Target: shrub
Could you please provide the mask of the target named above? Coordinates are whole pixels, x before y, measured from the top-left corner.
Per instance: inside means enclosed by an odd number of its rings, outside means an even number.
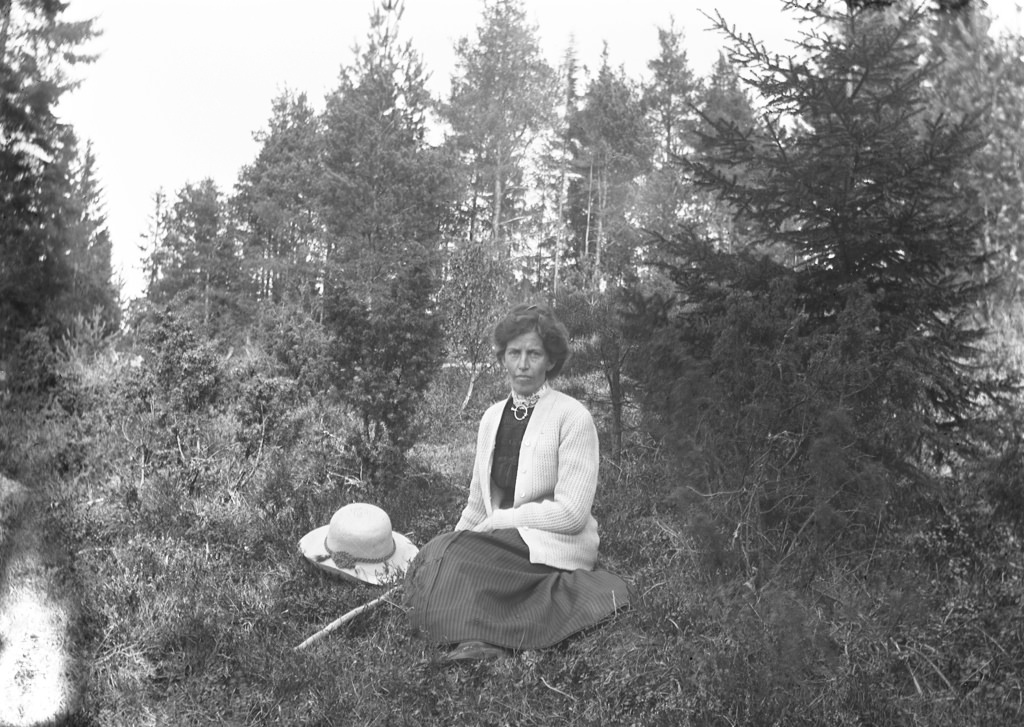
[[[357,423],[357,434],[350,442],[363,464],[366,479],[381,484],[401,469],[405,453],[417,438],[415,415],[421,399],[440,365],[443,352],[440,319],[433,310],[430,298],[434,285],[426,268],[412,267],[399,274],[392,283],[389,294],[369,307],[338,287],[325,305],[325,323],[330,335],[329,354],[331,366],[330,378],[340,398],[353,410]]]
[[[653,354],[639,373],[647,382],[648,429],[674,454],[679,483],[675,496],[688,523],[720,566],[738,556],[748,569],[765,555],[780,559],[800,541],[826,546],[840,535],[861,532],[878,518],[895,480],[882,467],[879,455],[892,440],[903,437],[908,416],[890,416],[898,390],[881,382],[879,356],[882,344],[872,326],[872,320],[855,294],[833,329],[808,329],[792,288],[783,280],[772,283],[766,295],[756,298],[739,292],[725,297],[719,307],[666,326],[652,344]],[[732,556],[724,552],[725,542],[734,550]]]
[[[265,306],[261,313],[259,333],[261,345],[268,354],[281,368],[281,372],[288,377],[294,379],[299,387],[309,395],[326,390],[329,386],[328,335],[324,327],[311,311],[294,302],[286,302],[281,304]]]
[[[45,328],[36,328],[22,333],[14,347],[8,379],[8,387],[16,396],[27,397],[38,397],[53,391],[59,382],[59,358],[55,349]]]
[[[193,328],[177,318],[173,313],[156,313],[151,322],[142,329],[140,336],[143,343],[149,347],[154,357],[152,367],[159,393],[171,408],[186,412],[195,412],[214,404],[217,400],[223,380],[219,357],[213,342],[199,339]]]
[[[299,386],[296,380],[287,376],[276,375],[272,368],[258,358],[251,358],[233,372],[231,377],[237,390],[233,393],[234,409],[239,428],[236,437],[244,448],[244,456],[249,457],[261,451],[265,445],[279,443],[286,446],[292,444],[298,436],[298,431],[289,415],[299,401]]]

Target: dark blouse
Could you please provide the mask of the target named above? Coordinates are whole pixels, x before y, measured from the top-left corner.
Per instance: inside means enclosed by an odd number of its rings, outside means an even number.
[[[533,407],[527,409],[527,416],[518,422],[511,409],[512,401],[511,396],[504,407],[497,431],[491,474],[492,482],[503,494],[499,508],[507,508],[513,505],[520,449],[527,425],[533,412]]]

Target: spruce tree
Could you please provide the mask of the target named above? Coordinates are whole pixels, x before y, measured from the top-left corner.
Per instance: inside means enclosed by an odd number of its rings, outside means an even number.
[[[76,86],[69,73],[73,64],[92,60],[78,49],[95,34],[90,21],[67,22],[61,17],[66,5],[48,0],[0,0],[0,209],[0,348],[4,348],[23,331],[34,326],[45,326],[55,335],[66,322],[54,302],[64,300],[74,277],[67,258],[68,199],[72,184],[68,160],[75,156],[73,133],[53,115],[62,94]]]
[[[192,308],[192,314],[209,332],[219,327],[237,308],[245,281],[226,202],[214,181],[208,178],[197,184],[187,183],[178,193],[163,222],[164,233],[147,264],[151,272],[147,295],[149,302]]]
[[[112,266],[112,245],[102,202],[102,192],[96,174],[97,163],[91,144],[87,144],[84,153],[74,160],[68,175],[71,186],[65,201],[65,233],[68,245],[67,256],[71,277],[70,286],[65,292],[61,307],[66,311],[64,318],[69,318],[71,314],[97,315],[105,331],[113,332],[119,327],[121,316],[119,293]],[[77,143],[66,148],[65,153],[77,152]]]
[[[926,12],[906,7],[849,9],[844,3],[786,2],[788,10],[806,15],[805,31],[792,57],[778,57],[751,37],[732,35],[724,17],[718,24],[730,40],[729,60],[752,92],[761,121],[753,127],[709,115],[697,157],[678,159],[693,181],[733,209],[740,235],[727,247],[698,224],[670,237],[666,257],[675,286],[674,299],[635,300],[638,318],[628,330],[645,331],[647,355],[636,360],[633,373],[644,385],[650,431],[671,446],[684,486],[677,492],[691,517],[708,517],[707,547],[730,541],[749,568],[760,558],[789,557],[799,543],[874,532],[887,515],[918,513],[943,492],[940,475],[975,457],[988,442],[993,405],[1008,385],[981,370],[978,344],[984,332],[970,315],[985,289],[978,208],[965,174],[982,142],[973,112],[937,110],[929,94],[935,71],[923,49]]]
[[[383,2],[372,12],[366,44],[357,50],[356,61],[342,69],[338,86],[328,97],[322,119],[322,172],[319,193],[320,210],[327,234],[325,279],[327,291],[337,281],[367,303],[376,295],[386,295],[396,274],[406,267],[435,262],[450,196],[449,167],[443,154],[427,142],[428,119],[433,105],[426,86],[427,74],[411,42],[399,40],[403,2]]]
[[[685,153],[692,147],[694,140],[693,130],[697,123],[694,104],[701,85],[690,66],[683,32],[672,25],[668,29],[662,28],[658,29],[659,55],[646,64],[654,77],[644,88],[643,99],[646,110],[653,120],[660,149],[659,162]]]
[[[488,0],[484,5],[483,17],[474,39],[463,37],[456,45],[456,71],[453,75],[449,102],[444,106],[444,115],[453,130],[449,142],[468,169],[467,199],[462,204],[469,240],[490,239],[497,250],[507,256],[516,233],[534,216],[525,208],[528,168],[535,141],[552,127],[556,90],[554,73],[542,55],[536,29],[527,20],[522,0]]]
[[[963,176],[959,183],[976,190],[980,216],[983,220],[982,235],[984,249],[989,255],[986,264],[986,273],[998,279],[999,284],[986,303],[984,319],[994,325],[1008,323],[1012,326],[1018,317],[1013,311],[1024,296],[1024,269],[1019,262],[1024,256],[1024,36],[994,33],[992,21],[983,10],[976,9],[971,13],[936,13],[931,19],[930,54],[938,64],[938,74],[930,89],[935,108],[979,111],[985,145],[962,172]]]
[[[360,425],[352,443],[364,466],[364,477],[382,481],[402,465],[402,457],[415,438],[414,413],[442,355],[439,317],[433,307],[437,267],[450,196],[450,169],[443,154],[427,142],[427,123],[432,107],[420,58],[409,43],[398,40],[403,3],[381,1],[371,16],[367,42],[352,65],[343,69],[338,88],[329,96],[322,119],[323,167],[319,201],[327,242],[323,297],[324,322],[330,341],[330,378],[340,398],[358,415]]]
[[[570,121],[569,133],[572,144],[574,174],[569,185],[567,223],[574,234],[573,248],[581,268],[596,280],[602,277],[618,281],[629,272],[639,240],[631,218],[637,204],[641,178],[650,170],[657,145],[644,111],[640,88],[626,76],[623,70],[611,67],[606,49],[602,57],[602,63]]]
[[[305,95],[285,92],[274,99],[268,129],[257,134],[256,139],[262,146],[256,159],[242,170],[231,203],[233,213],[242,228],[244,269],[253,282],[253,290],[257,298],[280,302],[286,294],[315,289],[322,253],[323,227],[316,197],[318,181],[322,173],[319,151],[321,142],[319,122]]]
[[[805,14],[805,31],[794,58],[778,58],[753,39],[734,35],[722,17],[718,26],[732,41],[731,57],[764,104],[765,133],[761,136],[720,120],[706,139],[707,157],[686,163],[696,181],[733,205],[765,249],[773,250],[792,280],[807,316],[805,329],[834,328],[853,297],[866,296],[891,355],[889,373],[902,381],[874,403],[914,419],[915,436],[901,439],[911,457],[953,445],[968,428],[995,385],[972,374],[977,342],[983,334],[967,317],[984,290],[975,190],[961,185],[961,173],[982,143],[973,112],[934,112],[926,93],[936,70],[921,51],[924,10],[899,6],[883,10],[804,2],[786,2],[787,9]]]

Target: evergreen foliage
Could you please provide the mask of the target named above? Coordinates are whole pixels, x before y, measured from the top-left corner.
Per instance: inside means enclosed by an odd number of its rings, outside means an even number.
[[[74,163],[69,165],[71,186],[66,200],[67,208],[65,215],[69,247],[67,255],[71,273],[71,284],[62,307],[70,311],[97,311],[107,333],[113,333],[119,328],[121,317],[119,294],[112,267],[112,243],[101,201],[102,193],[97,176],[97,162],[91,144],[87,144],[84,153]]]
[[[1001,311],[1019,301],[1024,290],[1024,274],[1019,263],[1024,254],[1021,248],[1024,237],[1024,157],[1024,38],[995,34],[989,20],[983,15],[957,15],[939,14],[928,25],[929,56],[938,66],[929,97],[936,114],[945,109],[975,109],[978,114],[979,132],[985,143],[961,174],[960,184],[975,191],[976,216],[981,220],[981,245],[985,255],[986,276],[997,281],[997,289],[985,300],[984,319],[991,324],[1001,323]]]
[[[626,409],[632,402],[633,381],[628,375],[635,358],[644,354],[643,344],[627,329],[632,322],[625,315],[627,293],[617,287],[597,291],[578,276],[562,288],[556,300],[559,315],[573,333],[573,370],[578,373],[600,372],[607,386],[608,410],[607,430],[608,438],[607,451],[611,461],[617,464],[621,461],[627,432]]]
[[[357,60],[342,72],[337,89],[329,95],[323,118],[323,180],[318,192],[327,235],[327,286],[345,285],[368,303],[378,291],[388,291],[396,272],[413,260],[436,254],[451,192],[445,155],[427,144],[426,133],[431,101],[425,86],[426,77],[421,60],[409,42],[401,43],[398,38],[402,6],[401,1],[373,11],[366,45],[358,51]]]
[[[269,128],[255,135],[261,148],[254,162],[242,169],[231,206],[243,236],[242,258],[246,275],[252,279],[256,297],[281,302],[287,295],[314,288],[323,273],[323,247],[322,212],[318,204],[318,180],[322,173],[320,150],[322,142],[320,121],[304,95],[285,92],[273,101]]]
[[[466,167],[468,199],[463,200],[461,214],[470,241],[484,239],[485,229],[496,248],[505,255],[510,246],[506,243],[531,215],[525,208],[531,146],[551,126],[555,92],[554,75],[541,53],[536,29],[529,24],[521,0],[489,0],[484,4],[483,15],[474,43],[468,38],[461,38],[455,47],[457,70],[453,76],[449,101],[443,108],[445,118],[453,129],[448,142]]]
[[[634,264],[634,253],[639,241],[631,214],[636,205],[639,179],[650,170],[654,140],[642,106],[640,89],[625,76],[624,72],[611,68],[606,49],[601,65],[569,123],[569,137],[572,143],[573,173],[568,190],[567,222],[573,233],[573,253],[581,269],[592,274],[596,282],[606,275],[613,280],[619,279]]]
[[[141,342],[147,347],[152,358],[152,370],[154,377],[153,393],[162,401],[152,402],[156,408],[186,413],[194,413],[204,410],[217,403],[221,393],[223,376],[219,359],[212,341],[203,337],[185,320],[180,319],[173,313],[157,313],[141,329]]]
[[[440,317],[431,304],[434,283],[427,267],[407,267],[393,281],[387,297],[375,300],[372,309],[339,286],[325,302],[325,327],[329,333],[328,354],[330,365],[329,377],[339,396],[355,413],[357,426],[350,442],[363,466],[362,477],[375,484],[384,485],[400,471],[403,455],[417,439],[416,416],[417,404],[430,383],[444,352]]]
[[[693,204],[694,190],[686,181],[678,166],[670,163],[676,157],[690,153],[696,140],[695,131],[699,118],[696,112],[703,83],[690,67],[683,32],[675,29],[674,25],[668,29],[658,29],[659,55],[647,64],[653,76],[643,89],[643,106],[653,130],[658,149],[654,154],[652,168],[645,180],[643,199],[644,212],[640,226],[648,230],[665,231],[670,230],[686,217]]]
[[[695,142],[694,131],[697,121],[695,111],[695,98],[702,84],[690,66],[684,33],[676,29],[674,23],[668,28],[658,28],[659,55],[648,63],[652,76],[650,83],[644,87],[643,100],[645,108],[652,118],[660,149],[660,160],[664,161],[685,153]]]
[[[95,35],[90,21],[68,22],[61,17],[66,5],[48,0],[5,0],[0,3],[0,204],[3,210],[0,220],[0,344],[7,349],[22,333],[43,325],[54,341],[69,323],[72,314],[96,305],[107,311],[111,323],[116,323],[117,296],[109,275],[109,249],[105,249],[99,228],[87,229],[91,223],[83,225],[85,210],[98,204],[98,191],[82,176],[76,183],[77,141],[72,130],[58,121],[53,112],[62,95],[77,84],[70,76],[71,66],[91,60],[79,48]]]
[[[777,265],[693,248],[689,267],[677,270],[682,291],[691,304],[689,330],[705,330],[697,354],[704,359],[714,351],[715,328],[704,325],[707,316],[724,314],[736,299],[759,300],[783,282],[794,295],[792,337],[832,335],[841,330],[844,310],[870,311],[860,338],[879,341],[876,361],[885,365],[857,419],[874,410],[887,412],[894,419],[881,430],[863,429],[865,451],[889,464],[921,465],[935,453],[969,452],[978,420],[983,419],[1001,389],[1000,383],[973,370],[982,331],[968,317],[985,291],[975,192],[957,181],[981,143],[974,113],[931,114],[925,88],[935,69],[921,61],[919,10],[830,14],[821,5],[808,4],[802,9],[825,25],[807,31],[798,59],[777,59],[751,39],[733,37],[733,55],[765,102],[766,133],[746,132],[733,124],[717,123],[704,160],[686,162],[696,179],[733,204],[762,249],[773,252]]]
[[[196,184],[186,184],[177,194],[177,198],[155,224],[158,236],[146,262],[149,278],[145,301],[134,317],[144,317],[151,311],[175,311],[211,338],[218,338],[229,344],[237,343],[244,333],[239,326],[248,324],[252,316],[251,308],[253,280],[243,275],[242,257],[239,253],[238,230],[231,209],[213,180],[208,178]]]

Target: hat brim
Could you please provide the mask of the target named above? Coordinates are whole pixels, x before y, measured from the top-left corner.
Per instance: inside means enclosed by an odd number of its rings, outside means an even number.
[[[418,547],[404,535],[396,532],[392,533],[395,543],[395,552],[387,561],[376,563],[356,562],[352,568],[339,568],[326,552],[324,545],[329,525],[325,525],[308,532],[299,542],[299,549],[303,556],[318,568],[353,582],[380,585],[403,577],[409,565],[418,553]]]

